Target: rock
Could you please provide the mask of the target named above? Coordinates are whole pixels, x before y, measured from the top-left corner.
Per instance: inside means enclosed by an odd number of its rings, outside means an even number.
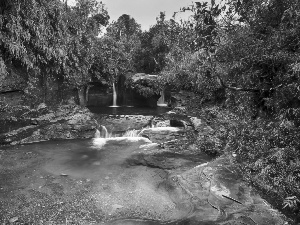
[[[38,125],[38,121],[36,120],[31,120],[31,124],[34,125]]]
[[[183,106],[178,106],[176,107],[171,111],[174,112],[177,114],[182,115],[186,115],[187,111],[185,107]]]
[[[39,112],[39,110],[47,108],[47,105],[44,103],[42,103],[38,105],[37,109]]]
[[[68,106],[64,105],[59,107],[53,112],[51,112],[46,109],[46,113],[44,109],[45,104],[39,107],[44,110],[41,110],[40,111],[42,115],[38,115],[34,118],[30,118],[28,126],[25,126],[0,135],[0,144],[18,144],[29,143],[47,140],[62,139],[89,138],[94,137],[94,131],[97,126],[97,121],[93,118],[93,114],[88,111],[90,110],[76,106]],[[31,111],[29,115],[33,114]]]
[[[9,220],[10,223],[14,223],[18,221],[19,220],[18,217],[14,217]]]
[[[115,204],[111,206],[113,207],[112,208],[115,212],[115,210],[120,209],[124,207],[123,205]]]
[[[76,105],[76,103],[73,95],[72,97],[71,97],[67,100],[67,104],[70,105]]]
[[[280,213],[270,208],[260,196],[253,191],[251,186],[244,182],[241,175],[237,172],[238,170],[230,161],[226,156],[218,158],[214,161],[199,165],[182,173],[170,176],[160,187],[166,190],[172,198],[175,203],[191,201],[187,199],[193,199],[191,202],[195,209],[202,209],[194,213],[194,218],[196,219],[202,218],[201,221],[215,221],[217,217],[220,221],[229,219],[226,224],[266,224],[266,220],[268,224],[284,224],[284,218]],[[220,216],[223,214],[227,215],[224,217]],[[248,211],[250,207],[252,211]]]
[[[178,104],[179,101],[176,97],[172,96],[171,95],[169,106],[173,108],[177,107],[179,103]]]
[[[173,127],[182,127],[186,128],[187,127],[187,123],[185,121],[181,120],[171,119],[170,122],[170,126]]]
[[[33,133],[34,136],[40,135],[40,129],[39,129],[35,131]]]
[[[192,124],[193,125],[195,130],[199,132],[202,131],[204,125],[203,124],[202,120],[196,117],[191,117],[190,120]]]
[[[213,134],[214,133],[214,129],[213,129],[209,126],[205,126],[204,128],[203,126],[202,132],[201,130],[202,134]]]
[[[185,131],[179,128],[175,127],[157,127],[155,128],[151,128],[143,129],[140,133],[139,135],[141,136],[145,135],[153,142],[158,143],[162,143],[170,141],[178,140],[184,138],[184,135]]]
[[[157,92],[158,87],[157,83],[158,75],[152,75],[143,73],[139,73],[133,74],[134,73],[129,73],[124,75],[119,76],[118,85],[117,90],[118,88],[118,102],[123,105],[140,106],[157,107],[157,102],[161,95]]]

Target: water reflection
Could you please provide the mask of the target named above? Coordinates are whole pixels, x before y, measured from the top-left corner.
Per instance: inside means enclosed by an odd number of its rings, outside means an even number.
[[[148,107],[134,107],[130,106],[130,107],[125,106],[117,107],[101,107],[92,106],[88,107],[91,112],[99,114],[119,115],[146,115],[144,116],[151,115],[159,115],[166,112],[170,111],[170,108],[168,107],[152,107],[154,108]]]

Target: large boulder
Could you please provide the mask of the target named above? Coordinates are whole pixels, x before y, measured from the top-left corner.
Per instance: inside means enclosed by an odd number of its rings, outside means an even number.
[[[160,92],[158,88],[158,82],[157,84],[158,77],[157,75],[153,75],[142,73],[128,73],[119,77],[118,84],[118,98],[121,105],[140,106],[144,106],[155,107],[157,106],[157,102],[160,97]]]
[[[168,150],[155,148],[152,144],[148,144],[134,154],[128,161],[131,165],[142,165],[154,168],[164,169],[169,171],[167,178],[158,185],[158,193],[166,192],[180,211],[193,211],[189,216],[188,224],[198,224],[200,221],[204,224],[274,224],[280,225],[285,223],[285,218],[277,211],[271,208],[271,206],[257,194],[253,188],[243,181],[239,168],[233,162],[234,158],[229,155],[225,155],[212,161],[205,157],[203,153],[195,155],[188,151],[174,152]]]
[[[52,110],[40,105],[37,109],[33,109],[23,112],[22,115],[15,119],[15,123],[10,124],[10,121],[14,122],[13,118],[6,118],[7,123],[3,123],[8,130],[3,130],[0,134],[0,144],[12,144],[10,145],[29,143],[43,141],[47,140],[62,139],[90,138],[94,136],[95,131],[98,127],[97,123],[92,114],[88,109],[74,105],[64,105]]]

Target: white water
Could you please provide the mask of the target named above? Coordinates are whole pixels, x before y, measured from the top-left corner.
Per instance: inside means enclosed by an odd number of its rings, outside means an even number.
[[[104,138],[98,137],[100,138],[94,138],[93,140],[93,144],[91,148],[98,149],[96,150],[101,150],[107,143],[109,141],[115,141],[132,142],[136,142],[143,141],[148,144],[153,143],[148,139],[143,137],[133,136],[131,137],[114,137]]]
[[[94,136],[96,138],[100,138],[101,136],[101,134],[99,130],[97,128]]]
[[[100,129],[101,130],[97,129],[96,130],[94,137],[95,138],[107,139],[112,138],[126,138],[124,139],[128,138],[139,137],[140,130],[134,130],[136,129],[126,131],[123,135],[122,137],[112,137],[112,133],[109,133],[106,127],[102,125],[101,124]]]
[[[103,135],[102,137],[104,138],[108,138],[109,136],[109,134],[106,127],[101,125],[101,127]]]
[[[166,107],[167,105],[167,103],[165,101],[164,91],[161,91],[160,95],[161,93],[161,97],[158,99],[157,106]]]
[[[138,137],[138,136],[140,132],[141,131],[137,130],[133,129],[134,130],[129,130],[124,133],[123,137]]]
[[[117,94],[114,82],[113,85],[113,105],[110,107],[120,107],[118,106],[117,105]]]
[[[94,138],[108,138],[109,136],[109,134],[106,127],[101,125],[100,128],[101,131],[100,132],[97,128],[94,136]]]
[[[118,139],[118,140],[122,139],[135,140],[135,137],[137,141],[138,140],[141,138],[143,139],[143,137],[139,136],[144,132],[142,131],[149,130],[154,132],[157,131],[165,131],[176,132],[180,130],[179,128],[175,127],[148,127],[144,128],[141,130],[134,130],[136,129],[126,131],[123,135],[122,137],[112,137],[112,133],[109,133],[106,127],[102,125],[100,127],[101,131],[100,132],[97,128],[94,137],[96,139],[103,139],[99,141],[102,143],[100,145],[104,144],[107,142],[104,140],[114,139]]]
[[[173,132],[180,131],[180,129],[176,127],[150,127],[152,128],[147,128],[143,130],[159,131],[171,131]]]

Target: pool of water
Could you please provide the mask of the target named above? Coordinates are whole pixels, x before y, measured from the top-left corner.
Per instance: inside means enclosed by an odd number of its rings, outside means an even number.
[[[22,172],[18,176],[11,178],[17,180],[11,183],[19,183],[21,187],[18,186],[11,191],[10,183],[0,186],[0,200],[8,198],[6,211],[11,208],[13,212],[17,206],[15,198],[18,199],[22,196],[29,196],[33,192],[40,193],[44,195],[49,193],[49,188],[46,183],[60,187],[61,193],[59,196],[62,202],[74,192],[73,187],[78,186],[75,190],[85,187],[86,183],[92,184],[92,188],[87,192],[88,198],[94,202],[96,207],[106,216],[108,221],[103,224],[134,224],[138,225],[157,224],[191,224],[182,222],[192,213],[193,209],[189,204],[178,207],[176,203],[170,197],[164,187],[159,186],[169,176],[169,172],[159,168],[153,168],[132,163],[131,157],[138,152],[143,151],[155,151],[161,148],[156,144],[152,143],[147,138],[139,137],[119,137],[115,138],[97,138],[82,140],[49,141],[13,147],[9,147],[4,150],[8,155],[0,158],[0,166],[2,161],[8,163],[9,168],[22,168]],[[49,199],[56,196],[46,195],[47,202],[51,202]],[[46,210],[53,206],[43,206],[48,214],[52,214]],[[2,178],[4,179],[8,174],[3,170]],[[32,201],[33,198],[26,199],[22,202]],[[43,202],[39,197],[33,201]],[[50,181],[42,181],[49,177]],[[0,211],[4,211],[0,203]],[[22,208],[20,214],[25,214]],[[33,212],[38,215],[38,210]],[[5,193],[9,193],[8,197]],[[137,210],[140,214],[136,214]]]
[[[166,112],[170,111],[172,109],[169,107],[144,107],[132,107],[128,106],[114,107],[101,107],[92,106],[88,107],[91,112],[99,114],[118,115],[146,115],[144,116],[151,115],[159,115]]]
[[[0,223],[5,224],[12,217],[17,216],[19,221],[26,221],[30,224],[94,224],[117,225],[160,225],[164,224],[175,225],[258,224],[283,224],[281,218],[275,215],[271,208],[242,181],[240,176],[235,173],[234,168],[225,158],[210,162],[205,154],[200,153],[195,157],[189,158],[187,153],[174,153],[166,151],[158,145],[142,137],[119,137],[115,138],[98,138],[79,140],[50,141],[3,148],[0,153]],[[164,167],[159,165],[175,165]]]
[[[108,176],[115,176],[128,167],[126,159],[130,158],[134,151],[137,151],[142,144],[146,144],[150,142],[148,139],[140,137],[124,138],[126,137],[117,137],[115,138],[96,138],[88,140],[77,140],[61,141],[58,143],[49,142],[41,143],[41,145],[31,145],[27,147],[31,147],[36,146],[36,151],[42,152],[44,154],[51,160],[45,165],[45,169],[49,172],[56,175],[65,174],[72,177],[79,178],[86,178],[96,180],[104,179]],[[22,147],[26,148],[27,146]]]

